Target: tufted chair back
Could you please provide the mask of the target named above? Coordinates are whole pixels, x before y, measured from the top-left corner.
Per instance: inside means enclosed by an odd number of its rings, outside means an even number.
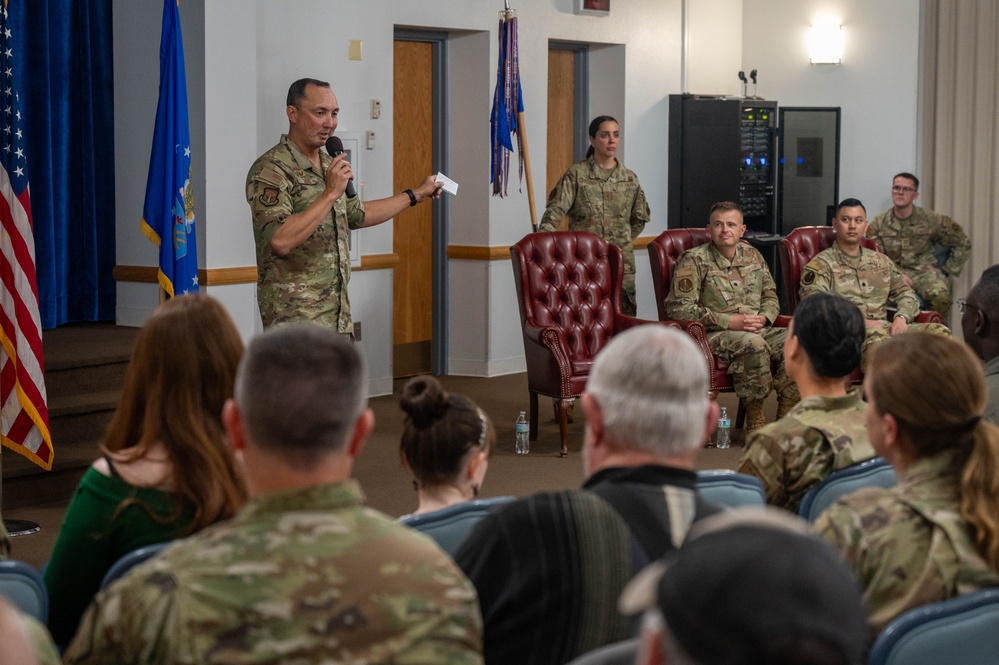
[[[830,247],[834,242],[835,236],[834,229],[829,226],[803,226],[795,229],[779,242],[779,248],[783,285],[788,311],[793,314],[799,302],[799,285],[804,266],[820,252]],[[874,251],[881,251],[876,242],[868,238],[863,238],[861,246]]]
[[[687,228],[683,229],[668,229],[651,241],[648,246],[658,315],[659,320],[663,321],[668,320],[665,308],[665,299],[670,289],[674,267],[681,254],[690,248],[704,244],[710,241],[710,236],[706,228]]]
[[[522,323],[539,327],[554,326],[563,332],[569,360],[575,373],[586,374],[595,356],[605,345],[614,331],[616,313],[620,313],[620,292],[623,279],[623,261],[620,249],[591,232],[531,233],[511,248],[518,285],[517,293]]]

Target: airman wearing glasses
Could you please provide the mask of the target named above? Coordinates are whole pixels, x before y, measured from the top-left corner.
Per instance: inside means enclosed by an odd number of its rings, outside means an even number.
[[[961,323],[965,342],[985,363],[984,367],[988,398],[983,417],[999,425],[999,264],[985,270],[977,284],[971,289],[966,299],[959,299],[957,303],[962,314]]]
[[[950,217],[913,205],[919,194],[919,181],[916,176],[903,172],[893,177],[892,194],[893,207],[871,220],[867,233],[901,269],[906,279],[929,309],[940,312],[945,321],[949,320],[952,298],[948,276],[960,274],[970,253],[970,241],[961,226]],[[946,252],[946,258],[938,259],[938,252],[942,255]]]

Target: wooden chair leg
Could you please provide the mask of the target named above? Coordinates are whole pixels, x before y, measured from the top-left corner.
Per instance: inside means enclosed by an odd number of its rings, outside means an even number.
[[[568,452],[568,414],[572,403],[572,399],[558,399],[559,409],[559,421],[561,448],[560,456],[565,457]]]

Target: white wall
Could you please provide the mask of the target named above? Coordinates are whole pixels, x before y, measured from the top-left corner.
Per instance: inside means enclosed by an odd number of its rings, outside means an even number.
[[[743,0],[743,65],[745,70],[759,69],[759,94],[784,106],[842,106],[840,198],[853,197],[863,200],[870,216],[890,207],[891,178],[896,172],[918,170],[917,155],[918,76],[920,3],[916,0]],[[814,19],[829,15],[841,23],[845,40],[843,61],[840,65],[809,65],[807,31]]]
[[[377,131],[377,148],[363,153],[362,196],[371,200],[393,194],[393,32],[396,27],[444,30],[448,35],[448,171],[461,185],[459,197],[445,202],[450,213],[449,244],[491,246],[512,244],[530,229],[526,192],[512,184],[508,199],[490,197],[488,118],[496,72],[498,7],[465,0],[293,0],[214,0],[182,3],[195,175],[196,213],[199,225],[199,260],[203,268],[252,266],[255,261],[243,184],[248,166],[287,129],[283,100],[290,81],[306,75],[330,80],[341,106],[339,132]],[[843,194],[860,196],[875,210],[887,204],[888,176],[915,163],[918,8],[913,0],[819,2],[808,0],[688,0],[688,74],[692,92],[738,93],[737,70],[760,69],[760,94],[786,105],[838,105],[844,107]],[[609,18],[573,15],[574,0],[515,1],[520,27],[520,51],[528,135],[539,214],[545,199],[547,56],[549,39],[591,44],[591,112],[613,109],[623,125],[623,161],[640,176],[653,213],[644,235],[655,235],[666,228],[668,95],[681,92],[682,0],[629,0],[615,3]],[[156,249],[138,233],[157,93],[161,3],[114,0],[118,264],[155,266]],[[449,262],[449,361],[453,372],[490,375],[522,369],[524,360],[509,263],[454,260]],[[391,270],[355,271],[350,285],[353,314],[365,326],[361,347],[369,362],[372,395],[391,390]],[[814,12],[838,6],[847,35],[847,55],[839,68],[821,69],[808,65],[802,36]],[[229,308],[246,339],[260,330],[253,284],[209,288]],[[157,300],[153,285],[119,284],[119,322],[141,324]],[[361,254],[384,254],[392,252],[391,223],[360,232]],[[638,252],[639,316],[655,318],[646,254]],[[363,60],[347,60],[348,40],[363,41]],[[369,119],[369,102],[374,98],[382,101],[382,118]]]

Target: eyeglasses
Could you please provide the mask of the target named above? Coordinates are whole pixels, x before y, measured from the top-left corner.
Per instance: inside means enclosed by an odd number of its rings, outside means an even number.
[[[918,191],[913,188],[909,187],[899,186],[893,186],[892,191],[896,193],[910,193]]]
[[[961,313],[964,313],[968,307],[979,311],[983,311],[982,308],[967,302],[966,299],[959,299],[955,301],[958,306]]]

